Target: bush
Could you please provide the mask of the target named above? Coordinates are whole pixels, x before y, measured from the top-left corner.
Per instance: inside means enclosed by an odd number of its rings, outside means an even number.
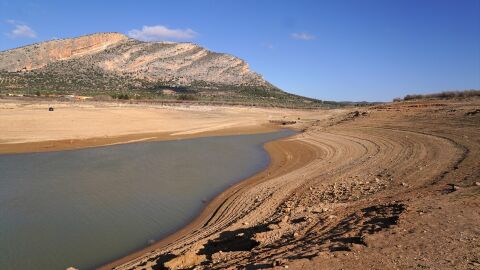
[[[128,100],[130,99],[128,94],[113,94],[110,96],[114,99]]]
[[[189,94],[182,94],[178,96],[177,99],[178,100],[194,100],[198,99],[193,95]]]
[[[407,95],[402,99],[406,101],[409,100],[430,99],[442,99],[461,98],[476,97],[480,97],[480,90],[467,90],[463,91],[446,91],[438,93],[429,94],[421,95],[418,94],[414,95]]]

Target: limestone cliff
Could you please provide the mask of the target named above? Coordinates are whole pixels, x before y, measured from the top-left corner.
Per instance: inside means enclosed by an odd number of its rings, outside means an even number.
[[[195,44],[189,43],[157,42],[142,42],[118,33],[100,33],[68,39],[54,40],[0,52],[0,71],[7,72],[32,72],[36,74],[51,74],[51,76],[76,77],[90,72],[103,73],[102,77],[120,76],[124,78],[135,79],[152,83],[158,82],[173,86],[190,86],[194,83],[198,85],[210,85],[247,86],[263,88],[273,88],[260,75],[250,70],[246,62],[232,55],[212,52]]]

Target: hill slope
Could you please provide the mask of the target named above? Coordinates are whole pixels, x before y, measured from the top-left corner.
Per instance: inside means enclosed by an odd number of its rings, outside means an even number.
[[[118,33],[99,33],[75,38],[49,41],[0,52],[0,90],[11,91],[61,93],[72,93],[93,95],[119,93],[127,93],[140,96],[145,95],[177,95],[181,93],[189,93],[196,97],[231,99],[235,100],[261,97],[270,99],[315,101],[283,92],[262,78],[262,76],[250,70],[246,62],[232,55],[213,52],[191,43],[157,42],[142,42]]]

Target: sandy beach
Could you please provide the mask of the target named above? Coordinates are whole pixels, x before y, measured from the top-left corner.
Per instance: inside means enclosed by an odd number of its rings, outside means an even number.
[[[8,100],[0,100],[0,153],[36,152],[71,149],[113,144],[143,141],[183,139],[196,137],[241,134],[249,134],[273,131],[280,127],[270,123],[270,120],[287,120],[299,122],[293,128],[299,128],[306,123],[322,118],[328,117],[329,114],[317,114],[308,111],[246,107],[199,106],[182,105],[172,106],[137,104],[90,102],[73,103],[65,102],[35,102]],[[54,112],[49,111],[48,107],[54,107]]]
[[[479,100],[403,102],[358,109],[306,111],[275,109],[231,107],[170,107],[99,103],[57,103],[53,113],[47,110],[52,104],[32,104],[9,100],[0,102],[0,152],[5,153],[70,149],[143,140],[179,139],[200,136],[262,132],[284,127],[270,124],[270,120],[291,120],[297,122],[289,127],[303,132],[299,134],[264,145],[271,157],[271,163],[266,170],[230,188],[211,201],[194,221],[179,231],[145,249],[101,267],[101,269],[204,269],[261,268],[317,269],[319,265],[326,269],[395,269],[399,268],[472,269],[480,262],[478,241],[479,205],[480,188],[477,183],[480,176],[478,161],[480,153],[480,114],[474,113],[480,106]]]

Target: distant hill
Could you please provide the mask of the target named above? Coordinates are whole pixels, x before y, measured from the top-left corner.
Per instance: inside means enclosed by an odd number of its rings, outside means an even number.
[[[246,62],[232,55],[213,52],[192,43],[156,42],[144,42],[130,38],[120,33],[99,33],[75,38],[54,40],[0,52],[0,91],[48,94],[71,94],[125,96],[143,98],[198,99],[212,100],[257,101],[262,100],[269,103],[300,103],[312,105],[316,104],[321,105],[321,101],[286,93],[269,83],[258,74],[250,70]]]

